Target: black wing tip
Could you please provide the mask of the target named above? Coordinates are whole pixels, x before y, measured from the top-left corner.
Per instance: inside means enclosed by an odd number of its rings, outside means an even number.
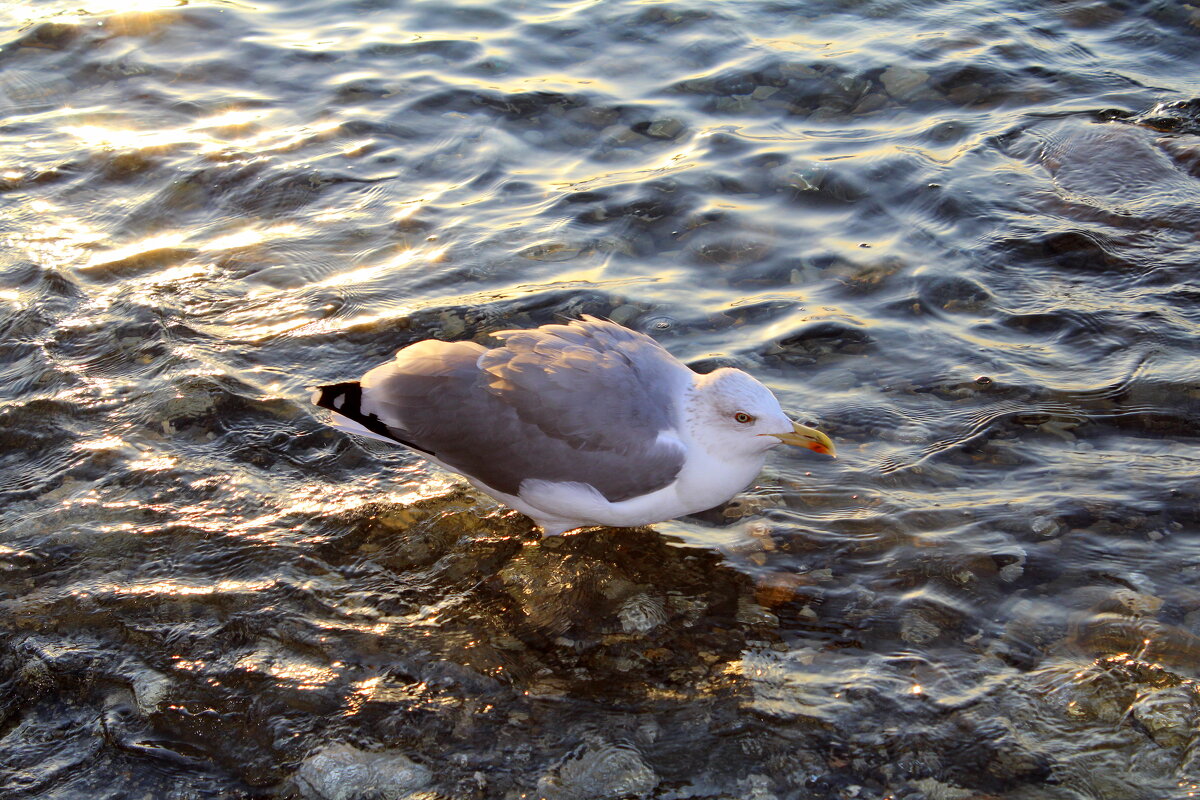
[[[357,416],[361,399],[361,384],[357,381],[351,381],[317,387],[312,396],[312,402],[319,407],[350,416]]]
[[[363,391],[359,381],[349,381],[330,385],[318,387],[312,395],[312,402],[319,407],[326,409],[355,422],[374,433],[428,455],[435,455],[432,450],[418,445],[398,435],[397,431],[390,428],[374,414],[364,415],[362,411],[362,401]]]

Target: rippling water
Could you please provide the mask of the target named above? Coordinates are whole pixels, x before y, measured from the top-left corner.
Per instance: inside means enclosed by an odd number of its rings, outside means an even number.
[[[442,3],[393,0],[164,3],[83,0],[0,7],[0,796],[7,798],[927,798],[1154,798],[1190,796],[1200,778],[1200,360],[1200,242],[1200,6],[1177,2],[898,2],[894,0]],[[328,430],[308,402],[308,386],[355,376],[418,338],[473,339],[587,312],[647,331],[693,366],[742,365],[839,442],[839,462],[773,454],[759,487],[717,511],[639,531],[594,531],[538,542],[528,523],[413,457]]]

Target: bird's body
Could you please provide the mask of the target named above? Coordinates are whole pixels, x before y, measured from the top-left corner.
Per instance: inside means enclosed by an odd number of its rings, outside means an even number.
[[[784,441],[833,455],[833,445],[823,433],[792,423],[767,388],[740,370],[721,369],[707,375],[695,374],[647,336],[606,321],[588,317],[570,324],[496,333],[503,346],[489,349],[472,342],[421,341],[401,350],[392,361],[368,371],[360,381],[321,387],[313,400],[334,413],[334,425],[348,431],[410,447],[437,464],[464,475],[475,487],[530,517],[550,535],[589,525],[628,527],[644,525],[711,508],[731,498],[755,479],[770,448]]]

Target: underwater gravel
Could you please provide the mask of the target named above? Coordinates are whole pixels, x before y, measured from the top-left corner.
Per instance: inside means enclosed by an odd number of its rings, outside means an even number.
[[[0,8],[0,757],[0,798],[594,799],[1158,800],[1199,791],[1200,515],[1197,247],[1200,147],[1195,5],[1101,0],[905,3],[865,0],[754,3],[438,4],[386,0],[78,6],[55,1]],[[838,441],[838,463],[774,456],[757,486],[719,509],[645,530],[595,530],[539,542],[528,523],[414,457],[328,430],[308,402],[308,387],[353,376],[420,338],[473,339],[588,313],[647,332],[699,371],[737,365]]]

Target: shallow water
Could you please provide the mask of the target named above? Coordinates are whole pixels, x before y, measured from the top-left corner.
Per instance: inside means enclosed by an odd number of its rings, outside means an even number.
[[[0,8],[0,521],[0,796],[7,798],[421,797],[426,798],[1154,798],[1190,796],[1200,779],[1200,457],[1200,290],[1195,281],[1200,223],[1200,7],[1176,2],[540,2],[98,3],[10,4]],[[353,377],[418,338],[474,339],[582,314],[602,314],[649,333],[693,366],[742,365],[838,441],[837,463],[794,452],[773,454],[757,488],[719,510],[637,531],[591,531],[539,542],[528,523],[411,456],[328,430],[308,402],[308,386]]]

